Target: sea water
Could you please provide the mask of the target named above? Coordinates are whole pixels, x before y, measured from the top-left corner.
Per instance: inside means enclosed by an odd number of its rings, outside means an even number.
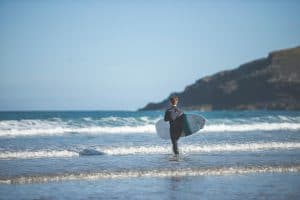
[[[129,111],[72,111],[62,112],[36,111],[34,112],[0,112],[0,199],[300,199],[300,112],[276,111],[217,111],[207,112],[189,111],[203,116],[208,120],[204,128],[195,135],[179,139],[180,159],[176,160],[172,159],[171,141],[160,139],[155,132],[155,123],[164,116],[162,111],[135,112]]]

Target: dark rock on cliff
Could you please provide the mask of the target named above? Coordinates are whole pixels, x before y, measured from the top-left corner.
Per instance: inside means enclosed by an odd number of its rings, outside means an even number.
[[[300,47],[276,51],[269,54],[267,58],[258,59],[242,65],[235,69],[221,72],[198,80],[193,84],[186,87],[183,92],[175,93],[171,94],[168,98],[158,103],[150,103],[140,110],[157,110],[166,108],[168,105],[168,100],[171,95],[177,95],[180,99],[180,106],[186,109],[211,110],[238,109],[257,109],[300,110]]]

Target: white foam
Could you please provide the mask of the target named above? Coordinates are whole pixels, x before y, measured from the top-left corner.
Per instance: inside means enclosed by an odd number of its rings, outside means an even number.
[[[154,125],[158,120],[162,118],[162,116],[161,116],[157,118],[151,118],[147,116],[135,117],[119,117],[109,116],[111,117],[106,117],[94,120],[95,122],[103,124],[112,124],[125,126],[129,126],[146,125]]]
[[[237,132],[256,131],[269,131],[284,130],[288,130],[293,131],[300,130],[300,123],[289,123],[286,122],[282,123],[263,123],[243,124],[211,124],[204,127],[203,132]]]
[[[0,137],[7,137],[30,136],[41,136],[62,135],[70,133],[93,134],[129,134],[144,133],[151,134],[155,133],[155,125],[143,125],[141,126],[118,126],[112,127],[100,126],[78,127],[62,127],[60,126],[48,128],[46,126],[42,128],[28,127],[23,129],[19,129],[9,128],[11,129],[0,128]],[[216,132],[236,132],[259,131],[274,131],[283,130],[292,131],[296,131],[300,130],[300,123],[262,123],[258,124],[240,124],[236,125],[220,124],[215,124],[207,125],[203,130],[199,131],[205,133]]]
[[[251,151],[274,150],[281,150],[296,149],[300,148],[300,143],[294,142],[283,142],[285,143],[277,142],[271,142],[267,143],[254,143],[232,144],[220,144],[204,145],[200,144],[186,145],[179,146],[183,153],[200,153],[221,152],[238,152]],[[134,146],[128,147],[123,147],[107,148],[103,149],[99,148],[97,150],[109,155],[117,155],[140,154],[163,154],[170,153],[170,145],[166,146],[144,146],[132,147]]]
[[[85,117],[81,119],[84,119],[82,120],[88,121],[92,121],[94,120],[90,117]]]
[[[254,143],[232,144],[217,144],[205,145],[201,144],[185,145],[181,145],[180,148],[183,154],[194,153],[202,153],[225,152],[243,152],[248,151],[252,152],[268,150],[281,150],[300,149],[300,142],[269,142],[267,143]],[[97,150],[101,155],[101,153],[114,156],[121,155],[147,154],[166,154],[171,153],[171,145],[164,145],[160,146],[159,145],[155,146],[129,146],[117,147],[95,148],[96,152]],[[57,150],[42,150],[38,151],[28,151],[14,152],[6,151],[0,152],[0,160],[9,159],[30,159],[47,158],[66,157],[70,157],[79,156],[81,151]]]
[[[18,184],[39,183],[56,182],[60,181],[93,180],[114,179],[135,178],[151,178],[155,177],[157,178],[174,177],[197,176],[212,176],[239,175],[257,173],[300,173],[300,165],[294,166],[264,166],[242,167],[232,166],[234,167],[204,168],[191,168],[169,169],[138,170],[120,171],[107,171],[87,173],[73,173],[54,175],[27,176],[19,177],[8,179],[0,179],[0,183],[5,184]]]
[[[83,128],[77,127],[63,127],[41,128],[36,128],[18,129],[0,130],[0,137],[8,137],[29,136],[36,136],[34,135],[42,136],[61,135],[69,133],[74,133],[95,134],[103,134],[107,133],[112,134],[123,134],[130,133],[128,134],[141,133],[154,133],[156,128],[152,125],[144,125],[142,126],[119,126],[111,127],[99,126],[81,127]]]
[[[152,134],[155,133],[155,124],[160,118],[151,118],[147,116],[135,117],[115,117],[111,116],[97,119],[87,117],[77,120],[62,120],[59,118],[44,119],[46,120],[38,119],[14,120],[0,120],[0,137],[36,136],[62,135],[70,133],[91,134],[123,134],[148,133]],[[239,119],[236,118],[232,119],[213,119],[206,124],[203,130],[199,131],[204,133],[217,132],[236,132],[259,131],[275,131],[279,130],[296,131],[300,131],[300,117],[293,117],[283,116],[275,116],[255,117],[248,119],[243,118]]]
[[[107,133],[111,134],[116,133],[116,134],[133,133],[154,133],[155,131],[154,123],[158,120],[156,119],[151,119],[147,117],[141,117],[137,118],[129,117],[108,117],[97,119],[93,119],[89,117],[85,117],[78,121],[71,120],[63,121],[59,118],[52,118],[48,120],[42,120],[38,119],[32,120],[28,119],[24,120],[4,120],[0,121],[0,137],[32,136],[39,135],[43,136],[52,135],[61,135],[69,133],[99,134],[103,134]]]
[[[68,157],[78,156],[80,155],[76,152],[65,150],[58,151],[54,150],[43,150],[39,151],[28,151],[10,152],[8,151],[0,152],[0,158],[1,160],[20,159],[30,159],[45,158],[49,158]]]

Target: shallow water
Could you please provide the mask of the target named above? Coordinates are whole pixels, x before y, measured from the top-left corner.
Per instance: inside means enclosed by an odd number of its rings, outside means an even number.
[[[300,112],[275,112],[261,111],[231,112],[227,111],[217,112],[191,112],[203,115],[208,120],[205,128],[195,135],[180,139],[179,144],[181,156],[177,162],[172,159],[172,155],[170,141],[160,139],[155,133],[154,124],[163,116],[163,112],[111,112],[105,111],[83,112],[0,112],[0,199],[7,199],[112,199],[141,199],[180,199],[184,198],[225,199],[239,199],[243,197],[250,199],[300,199]]]
[[[14,185],[2,185],[0,195],[6,199],[238,199],[299,199],[299,175],[292,173],[286,174],[278,173],[274,174],[270,173],[264,173],[262,174],[207,176],[154,178],[115,179],[111,179],[103,181],[76,181],[54,182],[43,184],[25,184],[16,186]]]

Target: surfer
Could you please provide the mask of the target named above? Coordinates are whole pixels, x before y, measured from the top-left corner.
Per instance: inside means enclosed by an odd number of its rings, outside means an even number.
[[[179,100],[177,96],[173,96],[169,99],[170,101],[170,106],[165,112],[164,120],[167,121],[169,121],[170,127],[170,134],[173,147],[173,151],[176,156],[178,156],[179,155],[178,146],[177,142],[183,130],[183,111],[180,110],[177,106],[178,100]]]

